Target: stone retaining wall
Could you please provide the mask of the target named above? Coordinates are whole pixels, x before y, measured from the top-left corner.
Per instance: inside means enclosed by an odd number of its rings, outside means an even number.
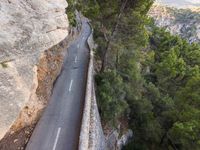
[[[93,50],[95,47],[95,45],[93,39],[93,29],[92,32],[87,41],[90,51],[90,59],[88,69],[87,81],[86,88],[85,102],[83,115],[81,129],[79,143],[79,150],[105,150],[106,148],[105,139],[102,128],[100,120],[100,118],[96,101],[96,99],[94,87],[94,77],[93,79],[94,73],[93,54]]]

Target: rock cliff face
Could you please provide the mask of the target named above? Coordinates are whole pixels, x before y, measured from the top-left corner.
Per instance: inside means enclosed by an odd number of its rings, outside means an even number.
[[[179,35],[183,38],[188,40],[190,43],[195,42],[200,42],[200,8],[180,9],[172,8],[156,4],[151,9],[149,13],[150,16],[154,18],[155,22],[158,26],[166,28],[169,31],[173,34],[175,34]]]
[[[0,112],[0,139],[9,131],[13,133],[25,127],[35,123],[45,105],[50,94],[53,82],[58,74],[62,63],[63,49],[65,42],[58,45],[57,44],[68,36],[68,20],[65,11],[67,4],[66,0],[1,0],[0,3]]]

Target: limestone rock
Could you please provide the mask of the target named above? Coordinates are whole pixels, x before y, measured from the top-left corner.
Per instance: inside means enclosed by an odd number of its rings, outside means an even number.
[[[133,131],[130,129],[129,129],[124,133],[122,133],[124,134],[120,136],[119,130],[114,130],[110,133],[111,134],[107,136],[107,145],[109,150],[113,149],[117,150],[121,150],[123,147],[124,146],[131,140],[132,137],[133,139]]]
[[[29,118],[33,118],[36,116],[30,116],[33,114],[37,115],[37,111],[43,108],[43,102],[39,100],[36,94],[36,90],[38,86],[38,66],[40,59],[44,57],[44,51],[57,44],[65,38],[68,34],[68,20],[65,11],[67,4],[66,0],[1,0],[0,3],[0,112],[0,140],[10,128],[19,116],[22,109],[26,112],[27,110],[27,117],[22,119],[23,124],[18,124],[18,127],[26,125],[33,121]],[[31,110],[24,108],[27,105],[32,106]]]

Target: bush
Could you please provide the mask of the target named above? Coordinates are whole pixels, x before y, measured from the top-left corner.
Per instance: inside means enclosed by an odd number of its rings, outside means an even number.
[[[127,107],[127,104],[125,100],[124,101],[125,94],[124,89],[124,85],[121,77],[114,71],[109,70],[105,72],[97,75],[96,78],[96,82],[98,87],[97,90],[97,95],[100,113],[102,117],[102,119],[110,123],[115,124],[117,120],[118,119],[123,115]]]
[[[66,14],[68,15],[69,23],[71,26],[75,27],[77,25],[75,13],[76,6],[75,5],[75,1],[73,0],[68,0],[68,4],[69,4],[67,8],[66,9]]]

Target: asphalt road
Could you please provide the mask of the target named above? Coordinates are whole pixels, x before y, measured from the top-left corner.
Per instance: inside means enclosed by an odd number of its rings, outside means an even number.
[[[86,82],[86,78],[88,66],[89,58],[89,51],[87,43],[87,39],[91,32],[90,27],[86,20],[82,20],[82,30],[80,35],[68,49],[68,53],[65,60],[61,73],[56,81],[54,86],[52,95],[48,105],[43,114],[36,127],[26,148],[26,150],[74,150],[78,149],[79,137],[83,111],[84,101]]]

